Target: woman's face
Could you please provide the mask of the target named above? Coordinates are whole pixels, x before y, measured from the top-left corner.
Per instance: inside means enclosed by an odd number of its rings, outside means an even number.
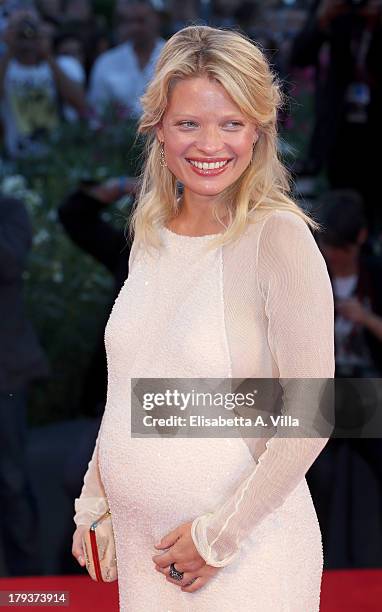
[[[186,190],[202,196],[214,196],[220,193],[239,178],[251,162],[254,143],[257,139],[257,130],[255,124],[246,118],[224,89],[217,81],[202,76],[178,81],[172,91],[166,111],[157,129],[157,136],[164,144],[166,162],[169,169],[184,186]]]

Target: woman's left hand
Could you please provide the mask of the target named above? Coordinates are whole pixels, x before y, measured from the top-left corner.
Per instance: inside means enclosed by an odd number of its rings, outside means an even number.
[[[183,591],[194,592],[200,588],[214,575],[222,568],[219,568],[207,565],[205,561],[199,554],[195,546],[191,536],[191,521],[180,526],[165,536],[155,547],[159,549],[170,549],[163,553],[155,555],[152,558],[157,570],[166,575],[167,580],[182,587]],[[169,576],[170,566],[173,562],[177,571],[184,572],[183,580],[175,580]],[[196,579],[190,586],[186,585],[195,578]]]

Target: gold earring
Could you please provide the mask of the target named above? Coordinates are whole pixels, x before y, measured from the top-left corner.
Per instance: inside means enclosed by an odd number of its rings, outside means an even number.
[[[167,165],[165,157],[164,146],[164,142],[161,142],[160,145],[160,163],[161,167],[167,167]]]

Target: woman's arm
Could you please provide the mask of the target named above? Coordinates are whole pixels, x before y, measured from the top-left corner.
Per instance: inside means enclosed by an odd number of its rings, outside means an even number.
[[[107,510],[108,504],[99,469],[98,458],[98,453],[100,432],[102,427],[102,422],[101,424],[92,457],[88,465],[87,471],[84,477],[84,481],[81,493],[79,498],[75,499],[75,515],[73,520],[77,526],[82,525],[89,525]]]
[[[293,414],[296,402],[303,410],[316,410],[321,398],[320,393],[323,386],[318,383],[305,385],[313,392],[301,397],[297,402],[299,390],[304,389],[301,379],[326,379],[334,377],[334,313],[332,289],[324,260],[309,229],[303,220],[293,213],[286,211],[275,211],[265,220],[259,241],[257,268],[259,289],[263,297],[265,311],[268,322],[268,344],[279,370],[280,382],[284,389],[283,400],[284,412]],[[285,438],[277,432],[270,440],[255,467],[238,486],[234,494],[213,512],[197,518],[193,522],[191,534],[196,548],[207,564],[218,567],[229,564],[236,556],[244,539],[269,515],[281,506],[302,479],[327,442],[328,437]]]

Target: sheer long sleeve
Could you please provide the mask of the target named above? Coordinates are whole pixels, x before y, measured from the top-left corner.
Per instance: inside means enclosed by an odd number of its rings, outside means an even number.
[[[269,347],[279,371],[279,378],[283,391],[282,401],[286,412],[293,412],[293,406],[287,406],[296,396],[300,409],[305,407],[304,398],[293,393],[282,383],[289,379],[329,379],[334,377],[334,315],[332,290],[325,262],[308,227],[301,218],[289,211],[276,211],[267,217],[262,227],[257,249],[257,286],[262,298],[268,327],[267,332]],[[196,548],[207,564],[218,567],[228,565],[238,554],[241,544],[268,515],[280,507],[300,482],[327,442],[328,437],[310,437],[286,438],[277,429],[275,435],[268,440],[263,451],[255,465],[238,485],[233,495],[212,512],[197,517],[193,522],[191,532]],[[306,405],[312,405],[314,398],[310,397]]]
[[[73,520],[77,526],[81,525],[85,525],[89,526],[92,522],[106,511],[108,507],[107,499],[100,475],[98,460],[98,454],[99,440],[102,423],[101,424],[92,457],[88,464],[88,468],[86,472],[80,497],[75,499],[75,515]]]

